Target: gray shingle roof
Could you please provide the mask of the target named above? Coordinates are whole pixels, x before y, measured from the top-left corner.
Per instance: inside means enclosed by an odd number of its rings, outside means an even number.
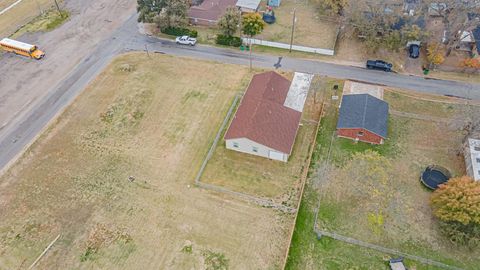
[[[363,128],[384,138],[387,138],[387,127],[389,106],[386,102],[368,94],[355,94],[353,95],[347,95],[343,96],[339,114],[339,118],[337,124],[337,129],[346,128]]]

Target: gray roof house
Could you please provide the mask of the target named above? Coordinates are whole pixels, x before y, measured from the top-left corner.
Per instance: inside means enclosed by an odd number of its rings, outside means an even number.
[[[343,95],[337,125],[337,135],[341,137],[351,138],[357,141],[361,141],[374,144],[382,144],[387,137],[388,125],[388,115],[389,107],[387,102],[367,94],[355,94],[351,95]]]

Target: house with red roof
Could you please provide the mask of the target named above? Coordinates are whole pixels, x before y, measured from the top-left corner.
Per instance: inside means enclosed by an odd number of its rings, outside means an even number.
[[[187,16],[192,24],[197,25],[202,25],[207,26],[216,25],[221,16],[223,15],[228,7],[235,7],[237,0],[205,0],[199,5],[190,7],[189,11]]]
[[[276,72],[272,71],[254,75],[248,87],[233,119],[225,135],[226,148],[240,152],[259,156],[275,160],[286,162],[291,154],[299,127],[304,105],[313,75],[301,73],[296,73],[292,82]]]

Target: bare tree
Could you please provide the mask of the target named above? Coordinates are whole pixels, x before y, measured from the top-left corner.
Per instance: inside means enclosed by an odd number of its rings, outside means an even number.
[[[452,49],[459,47],[462,40],[467,36],[463,34],[471,31],[480,24],[480,19],[474,15],[480,13],[480,2],[469,0],[444,0],[440,1],[430,0],[426,0],[425,3],[429,8],[431,4],[435,5],[437,14],[443,18],[443,21],[447,35],[448,40],[446,44],[447,48],[446,52],[446,56],[450,55]]]

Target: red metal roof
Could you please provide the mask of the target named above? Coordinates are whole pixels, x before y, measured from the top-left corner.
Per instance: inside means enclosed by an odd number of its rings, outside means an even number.
[[[231,6],[234,7],[237,1],[238,0],[206,0],[198,6],[193,6],[189,9],[188,13],[188,17],[191,18],[210,21],[217,21],[225,12],[227,8]]]
[[[229,128],[224,139],[246,138],[268,147],[284,153],[290,154],[292,150],[301,117],[301,112],[285,107],[284,103],[288,93],[291,82],[282,76],[272,71],[254,75]]]

